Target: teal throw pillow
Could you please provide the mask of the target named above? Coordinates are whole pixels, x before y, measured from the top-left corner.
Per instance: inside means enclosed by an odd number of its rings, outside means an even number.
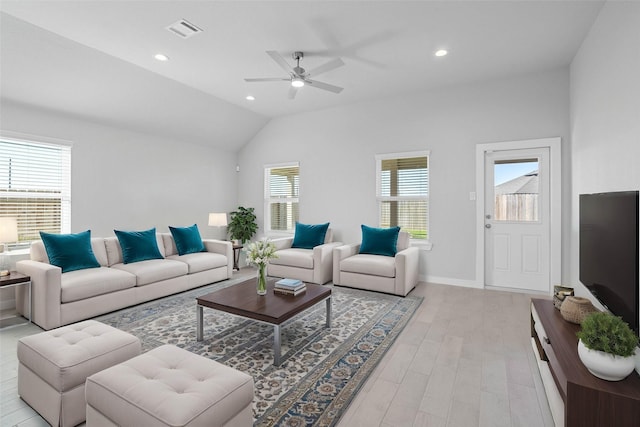
[[[124,264],[153,259],[162,259],[163,257],[158,248],[156,234],[156,228],[143,231],[126,231],[114,230],[122,250]]]
[[[326,233],[330,223],[311,225],[303,224],[296,222],[295,232],[292,247],[293,248],[312,249],[316,246],[324,244]]]
[[[74,234],[54,234],[43,232],[40,233],[50,264],[60,267],[63,273],[83,269],[100,267],[91,246],[91,238],[90,229],[86,231]]]
[[[205,247],[202,240],[196,223],[189,227],[173,227],[169,226],[170,231],[174,239],[179,255],[201,252],[205,251]]]
[[[377,228],[361,225],[362,231],[362,241],[360,249],[360,254],[368,254],[388,256],[392,257],[396,255],[397,251],[397,243],[400,227],[382,228]]]

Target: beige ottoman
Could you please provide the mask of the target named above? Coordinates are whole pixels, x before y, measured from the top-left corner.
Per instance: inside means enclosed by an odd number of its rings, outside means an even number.
[[[53,426],[74,426],[84,421],[86,412],[85,391],[85,381],[88,376],[109,367],[139,355],[141,351],[140,341],[132,335],[96,321],[89,320],[19,339],[17,347],[17,356],[19,361],[18,376],[18,394],[48,422]]]
[[[112,426],[201,426],[205,427],[226,426],[239,426],[248,427],[253,425],[252,402],[254,393],[252,377],[237,370],[171,345],[164,345],[120,364],[90,376],[86,384],[87,416],[87,427]]]

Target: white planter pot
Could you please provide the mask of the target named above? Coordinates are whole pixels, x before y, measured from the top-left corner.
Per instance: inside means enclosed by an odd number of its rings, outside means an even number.
[[[635,361],[633,356],[627,357],[622,357],[599,351],[588,349],[580,340],[578,344],[578,353],[581,360],[587,369],[594,375],[599,378],[610,381],[620,381],[627,377],[635,368]]]

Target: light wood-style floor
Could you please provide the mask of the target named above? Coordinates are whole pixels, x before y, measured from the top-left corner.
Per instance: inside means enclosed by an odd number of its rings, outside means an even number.
[[[536,426],[554,426],[530,345],[529,302],[531,295],[509,292],[420,283],[412,293],[425,297],[422,305],[356,397],[340,421],[338,427],[367,426],[461,426],[465,427]],[[0,426],[48,426],[46,422],[17,396],[17,367],[16,346],[19,338],[41,331],[36,325],[26,325],[0,331]]]
[[[337,427],[368,426],[449,426],[453,427],[554,426],[530,342],[530,295],[519,293],[420,283],[411,294],[425,297],[422,305],[352,403]]]

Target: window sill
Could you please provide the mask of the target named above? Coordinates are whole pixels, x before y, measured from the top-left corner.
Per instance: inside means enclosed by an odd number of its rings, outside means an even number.
[[[29,255],[30,253],[30,249],[28,248],[24,248],[22,249],[10,250],[2,253],[11,258],[16,257],[22,257],[25,255]]]
[[[295,236],[293,231],[289,232],[283,231],[269,231],[266,236],[267,238],[271,239],[282,238],[291,237]]]
[[[410,245],[412,247],[416,247],[420,250],[425,251],[431,251],[432,249],[433,244],[429,241],[417,240],[411,240]]]

